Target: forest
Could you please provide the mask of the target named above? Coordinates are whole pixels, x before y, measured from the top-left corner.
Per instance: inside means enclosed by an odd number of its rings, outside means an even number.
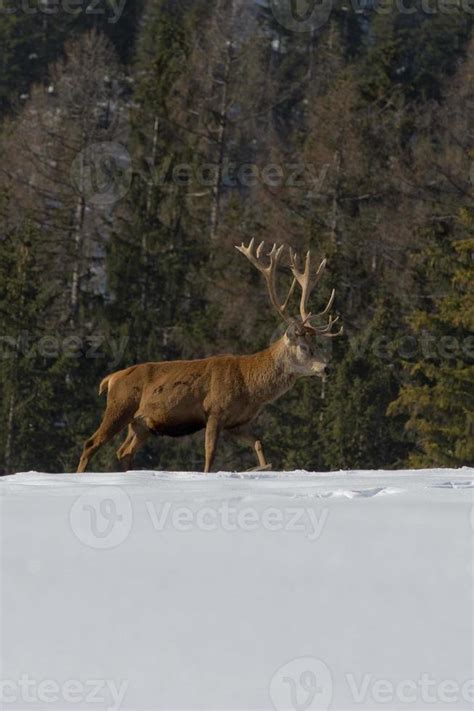
[[[279,469],[337,470],[474,466],[474,74],[473,7],[465,0],[335,0],[295,15],[288,0],[106,0],[92,3],[61,0],[4,1],[0,10],[0,474],[22,471],[75,472],[84,440],[97,428],[105,404],[98,392],[100,380],[110,372],[143,362],[256,352],[282,333],[261,278],[233,248],[253,237],[327,257],[329,267],[314,299],[314,309],[322,308],[336,288],[335,310],[344,325],[344,336],[329,342],[332,370],[324,391],[316,377],[303,380],[261,414],[257,425],[271,462]],[[202,470],[202,433],[178,440],[155,438],[140,454],[135,465],[140,469]],[[244,468],[253,464],[253,455],[230,441],[219,451],[218,469]],[[100,471],[116,471],[115,443],[99,453],[93,465]],[[280,273],[282,283],[292,283],[286,265]]]

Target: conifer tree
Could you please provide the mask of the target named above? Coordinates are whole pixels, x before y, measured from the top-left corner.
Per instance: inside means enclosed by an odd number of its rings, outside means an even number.
[[[426,344],[419,358],[408,366],[409,380],[402,389],[398,399],[389,407],[392,414],[408,413],[407,430],[414,435],[417,447],[409,461],[414,466],[472,466],[474,462],[474,293],[472,269],[474,214],[472,210],[463,210],[460,215],[456,239],[450,240],[443,229],[438,227],[423,255],[425,267],[421,276],[430,284],[433,294],[428,306],[413,313],[410,322],[413,332]]]
[[[370,321],[360,333],[338,346],[343,352],[343,356],[337,366],[333,381],[328,383],[326,402],[318,434],[323,444],[323,461],[329,469],[372,468],[400,468],[412,446],[403,431],[404,417],[392,418],[387,417],[387,409],[398,393],[403,359],[400,352],[400,344],[403,339],[400,324],[397,320],[397,307],[382,300]]]
[[[440,4],[435,12],[426,11],[426,5],[418,0],[405,3],[403,12],[395,0],[390,3],[384,2],[382,8],[374,13],[370,31],[372,39],[364,69],[362,81],[365,95],[370,99],[394,106],[400,102],[423,101],[440,98],[444,78],[454,73],[459,59],[465,50],[472,28],[471,14],[464,11],[461,3],[451,6],[447,13]]]

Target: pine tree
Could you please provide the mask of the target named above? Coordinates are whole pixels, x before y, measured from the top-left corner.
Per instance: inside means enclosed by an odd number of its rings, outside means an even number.
[[[3,427],[0,447],[2,463],[0,469],[8,473],[35,466],[38,455],[38,466],[47,467],[51,462],[53,454],[50,389],[48,367],[39,354],[44,346],[46,350],[52,345],[40,340],[44,334],[40,315],[46,311],[54,297],[54,289],[42,280],[39,263],[40,241],[39,233],[29,223],[22,223],[16,228],[12,228],[3,236],[0,264],[0,309],[2,329],[2,357],[0,373],[0,385]]]
[[[19,3],[0,9],[0,114],[17,107],[21,96],[27,95],[31,86],[36,82],[48,80],[48,69],[64,54],[67,44],[80,39],[82,35],[91,31],[107,36],[115,48],[121,60],[130,61],[133,56],[135,37],[145,0],[137,0],[119,5],[120,17],[117,13],[117,4],[105,2],[97,5],[83,5],[70,13],[54,3],[48,8],[48,2],[32,4],[27,13],[23,4]]]
[[[391,414],[407,413],[409,418],[406,426],[416,439],[417,449],[410,458],[412,466],[472,466],[474,462],[474,295],[472,268],[474,214],[472,210],[463,210],[459,217],[459,225],[455,239],[450,239],[441,227],[435,231],[423,255],[425,266],[421,276],[429,283],[434,293],[427,308],[415,311],[409,320],[414,333],[425,344],[419,359],[408,367],[409,380],[390,409]],[[442,284],[443,291],[438,293]]]
[[[412,0],[404,4],[405,12],[401,12],[397,3],[393,0],[390,5],[384,2],[383,12],[375,12],[370,29],[372,40],[364,70],[362,83],[366,97],[395,107],[399,102],[422,101],[439,98],[446,75],[454,74],[460,57],[464,54],[471,31],[471,20],[469,12],[465,12],[461,5],[451,8],[451,12],[426,12],[424,4],[418,0]]]
[[[320,437],[324,444],[323,455],[326,466],[330,468],[396,468],[402,466],[411,447],[410,440],[403,433],[404,416],[392,419],[387,416],[387,409],[399,391],[402,360],[399,347],[403,334],[397,316],[397,307],[382,299],[372,319],[360,334],[339,345],[344,354],[336,370],[333,382],[328,383],[326,405],[321,421]]]

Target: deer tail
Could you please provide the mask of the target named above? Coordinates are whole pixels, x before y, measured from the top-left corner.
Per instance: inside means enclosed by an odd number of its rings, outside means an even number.
[[[101,395],[108,391],[109,386],[109,382],[112,376],[110,375],[109,375],[103,379],[100,384],[99,391],[99,395]]]

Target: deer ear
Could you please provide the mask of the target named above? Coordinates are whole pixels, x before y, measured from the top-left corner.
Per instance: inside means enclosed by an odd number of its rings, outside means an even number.
[[[296,322],[291,323],[286,332],[286,337],[291,344],[296,343],[299,337],[301,337],[300,325]]]

